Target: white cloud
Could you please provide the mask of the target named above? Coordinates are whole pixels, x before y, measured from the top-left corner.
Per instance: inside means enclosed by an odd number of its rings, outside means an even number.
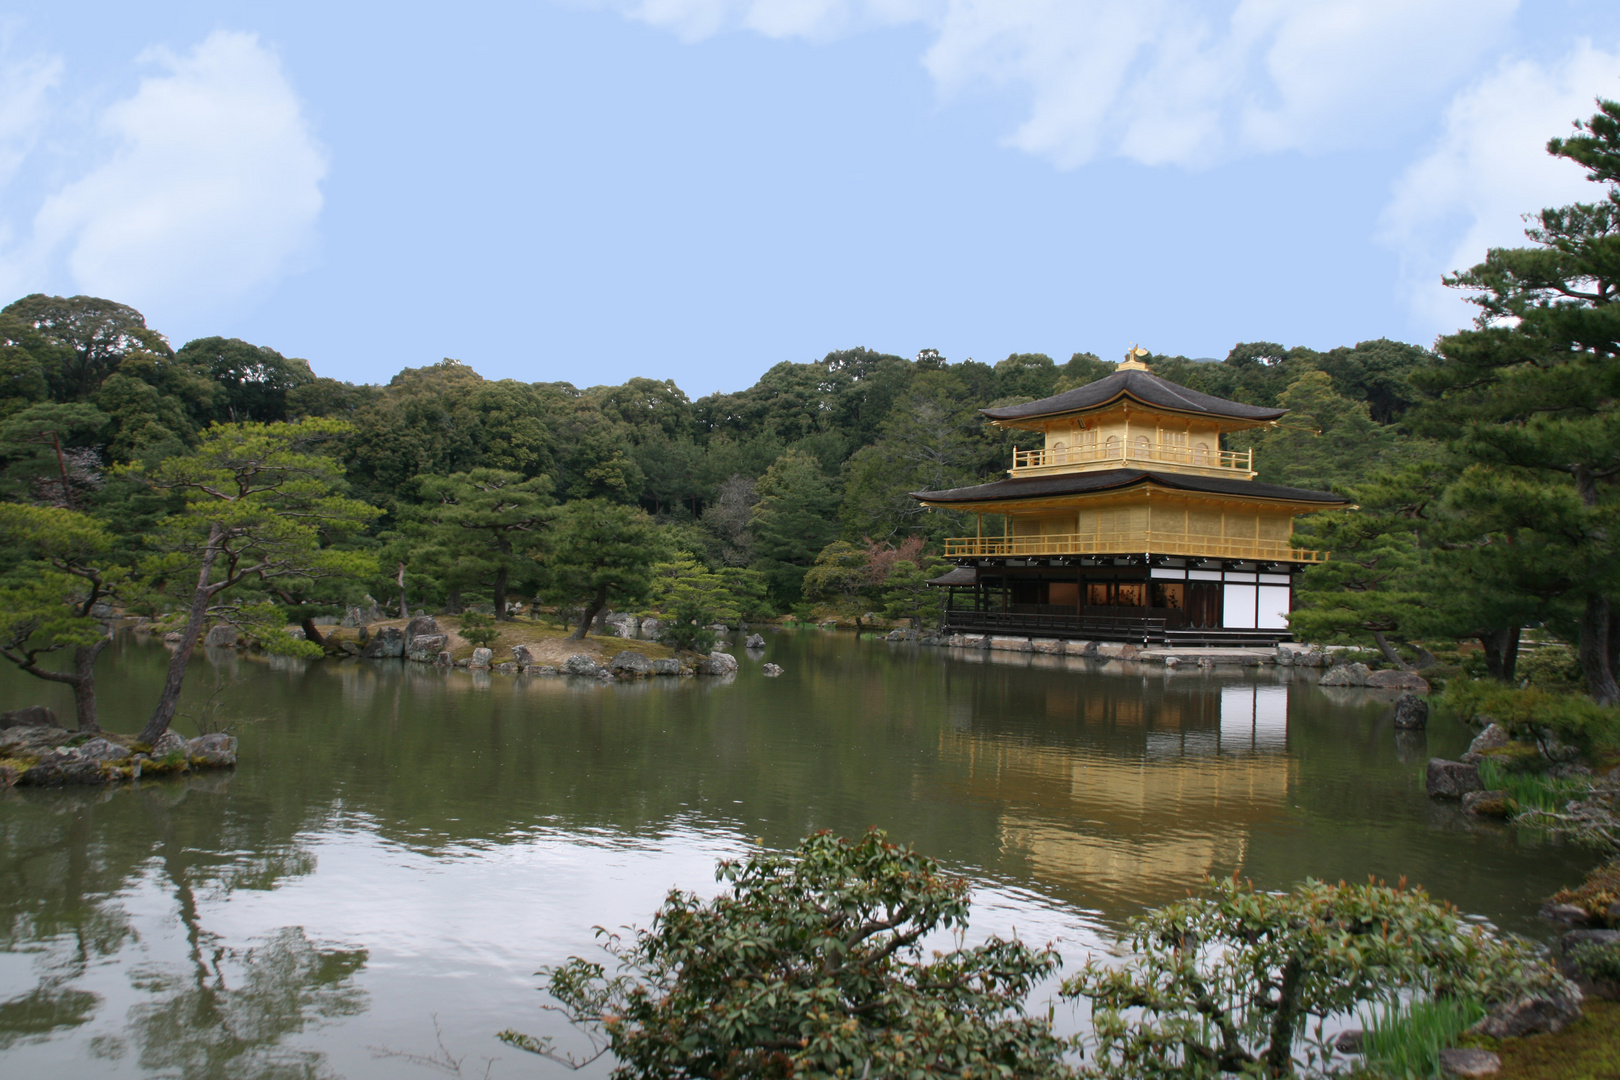
[[[1317,151],[1364,144],[1420,119],[1423,103],[1438,102],[1507,30],[1518,0],[1073,0],[586,0],[693,41],[732,29],[819,40],[875,26],[920,22],[935,33],[922,61],[943,93],[1010,92],[1028,99],[1028,115],[1009,137],[1009,144],[1070,168],[1107,155],[1157,165],[1203,166],[1251,152]]]
[[[313,248],[326,162],[276,57],[250,33],[214,32],[184,56],[153,49],[137,59],[159,71],[142,79],[132,95],[101,110],[93,130],[76,133],[59,117],[59,140],[86,144],[100,164],[46,195],[33,218],[32,236],[12,247],[0,264],[0,284],[25,289],[47,288],[52,278],[68,277],[76,290],[133,303],[161,323],[218,311],[266,287],[291,269]],[[0,146],[5,145],[7,110],[0,104]]]
[[[1546,64],[1525,60],[1505,63],[1478,83],[1458,94],[1446,112],[1443,131],[1432,151],[1411,166],[1397,182],[1382,219],[1380,239],[1401,254],[1401,290],[1425,330],[1445,333],[1467,323],[1475,312],[1459,294],[1440,285],[1440,275],[1479,263],[1489,247],[1525,245],[1523,214],[1546,207],[1596,199],[1602,190],[1587,181],[1580,166],[1547,155],[1543,148],[1549,137],[1570,133],[1572,122],[1594,114],[1596,96],[1620,97],[1620,48],[1608,52],[1583,41],[1569,54]]]
[[[35,144],[47,116],[47,95],[59,84],[63,66],[59,57],[40,55],[15,58],[0,53],[0,184],[8,183]]]

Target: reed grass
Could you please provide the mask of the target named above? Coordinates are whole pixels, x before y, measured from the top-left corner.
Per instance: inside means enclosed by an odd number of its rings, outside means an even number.
[[[1465,1030],[1484,1015],[1484,1009],[1476,1000],[1448,998],[1436,1000],[1420,1000],[1404,1003],[1397,1001],[1386,1002],[1363,1018],[1364,1028],[1362,1050],[1367,1073],[1392,1080],[1427,1080],[1440,1077],[1439,1054],[1441,1050],[1454,1045]]]

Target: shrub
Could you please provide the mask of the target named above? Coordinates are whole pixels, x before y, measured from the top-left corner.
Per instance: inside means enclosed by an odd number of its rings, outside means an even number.
[[[1577,945],[1571,951],[1571,958],[1580,968],[1588,978],[1594,981],[1620,982],[1620,943],[1589,941]]]
[[[1064,996],[1089,998],[1094,1013],[1092,1075],[1110,1078],[1205,1078],[1228,1072],[1281,1076],[1293,1073],[1295,1052],[1303,1045],[1307,1063],[1322,1064],[1331,1054],[1320,1033],[1324,1018],[1408,992],[1439,1000],[1454,997],[1492,1002],[1540,988],[1564,987],[1564,980],[1523,942],[1495,937],[1421,891],[1370,883],[1358,886],[1307,881],[1286,893],[1266,893],[1232,880],[1209,882],[1203,893],[1131,921],[1124,940],[1129,958],[1123,966],[1091,960],[1062,987]],[[1306,1037],[1314,1017],[1314,1038]]]
[[[1024,1016],[1023,1001],[1034,984],[1057,969],[1056,953],[998,939],[924,959],[921,939],[936,928],[963,929],[969,908],[967,883],[873,829],[853,843],[819,832],[788,854],[763,852],[720,866],[716,876],[732,888],[711,901],[680,891],[671,891],[650,927],[627,939],[598,930],[619,972],[609,977],[603,965],[578,958],[542,972],[548,990],[572,1022],[592,1033],[600,1053],[613,1052],[616,1077],[786,1078],[799,1076],[902,1077],[945,1075],[967,1078],[1058,1077],[1072,1074],[1062,1057],[1069,1044],[1052,1032],[1048,1019]],[[500,1038],[515,1047],[579,1065],[554,1050],[550,1041],[507,1030]]]
[[[1589,794],[1592,786],[1588,779],[1576,777],[1560,778],[1513,769],[1510,765],[1505,765],[1498,755],[1487,755],[1478,766],[1482,789],[1503,791],[1514,805],[1513,810],[1560,811],[1571,801]]]
[[[1600,922],[1607,921],[1607,912],[1610,906],[1620,901],[1620,861],[1612,861],[1600,865],[1592,870],[1581,885],[1573,889],[1563,889],[1550,898],[1554,903],[1575,905],[1586,911],[1589,917]]]
[[[458,632],[461,637],[476,647],[493,648],[500,638],[501,632],[495,625],[495,621],[491,616],[477,612],[469,611],[461,616]]]
[[[711,651],[717,639],[716,633],[706,628],[710,613],[692,604],[682,603],[669,611],[658,632],[658,641],[676,650],[703,653]]]
[[[1447,998],[1436,1000],[1417,1000],[1404,1005],[1398,1002],[1386,1002],[1381,1009],[1374,1009],[1364,1020],[1362,1051],[1367,1069],[1376,1075],[1394,1080],[1425,1080],[1440,1075],[1438,1060],[1440,1051],[1455,1044],[1462,1034],[1484,1015],[1485,1010],[1475,999]]]
[[[1546,689],[1578,692],[1585,686],[1585,677],[1575,650],[1562,642],[1551,642],[1520,651],[1514,675],[1519,679]]]
[[[1437,700],[1441,707],[1464,722],[1480,726],[1493,719],[1517,738],[1540,740],[1549,731],[1561,741],[1575,745],[1589,755],[1620,748],[1620,708],[1601,706],[1581,694],[1558,692],[1535,686],[1519,688],[1488,680],[1457,681],[1448,685]]]

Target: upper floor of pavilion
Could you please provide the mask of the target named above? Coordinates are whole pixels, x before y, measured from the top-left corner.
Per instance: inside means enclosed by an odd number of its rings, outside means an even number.
[[[1035,447],[1015,447],[1010,476],[1019,477],[1079,473],[1126,468],[1253,480],[1252,451],[1222,450],[1221,436],[1230,432],[1274,425],[1288,410],[1262,407],[1221,399],[1171,382],[1153,374],[1139,358],[1147,352],[1134,347],[1115,373],[1052,397],[1017,405],[979,410],[996,426],[1031,432]]]

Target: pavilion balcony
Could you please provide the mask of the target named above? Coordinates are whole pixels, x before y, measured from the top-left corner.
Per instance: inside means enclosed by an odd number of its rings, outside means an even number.
[[[944,541],[946,558],[1151,554],[1195,557],[1302,563],[1320,563],[1328,560],[1330,553],[1293,547],[1288,540],[1222,537],[1162,531],[1130,531],[1132,532],[948,538]]]
[[[1112,439],[1101,445],[1069,447],[1062,446],[1031,450],[1015,450],[1010,475],[1015,477],[1116,468],[1166,469],[1212,476],[1241,476],[1246,479],[1254,478],[1253,450],[1231,451],[1172,443],[1150,443],[1143,437],[1131,443],[1123,443]]]

